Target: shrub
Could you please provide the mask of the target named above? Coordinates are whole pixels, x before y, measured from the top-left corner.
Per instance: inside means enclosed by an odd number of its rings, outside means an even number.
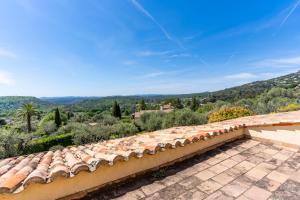
[[[117,123],[118,121],[118,119],[117,118],[112,116],[109,114],[104,114],[100,113],[95,115],[94,115],[91,120],[93,122],[102,123],[100,124],[107,125],[112,125]]]
[[[64,146],[60,145],[56,145],[51,147],[50,147],[49,151],[63,150],[64,148]]]
[[[279,112],[284,112],[293,111],[300,110],[300,104],[292,103],[289,104],[285,106],[283,106],[278,109]]]
[[[101,121],[99,122],[102,123],[104,125],[112,125],[117,123],[118,121],[118,119],[117,118],[110,115],[103,115],[103,117]]]
[[[81,127],[79,127],[71,132],[75,133],[74,134],[73,142],[78,145],[81,144],[96,142],[101,140],[105,140],[110,138],[110,134],[111,136],[114,132],[112,127],[110,126],[101,125],[89,126],[82,124]]]
[[[221,109],[219,111],[211,113],[208,118],[210,119],[208,120],[210,123],[213,122],[223,121],[226,120],[240,117],[253,115],[254,113],[250,110],[246,108],[242,107],[229,107]]]
[[[57,129],[57,127],[55,123],[53,122],[55,121],[49,121],[44,123],[43,123],[40,128],[41,130],[42,128],[43,133],[45,133],[49,135],[49,134],[54,133]]]
[[[72,145],[73,143],[73,133],[68,133],[66,134],[49,136],[44,138],[42,138],[30,141],[27,145],[24,150],[25,153],[29,153],[40,152],[49,150],[50,147],[58,145],[67,146]]]
[[[201,114],[197,112],[194,112],[189,109],[183,109],[168,113],[159,112],[145,113],[141,116],[141,117],[138,125],[143,129],[141,130],[152,131],[158,130],[164,128],[169,128],[175,126],[179,126],[196,125],[203,124],[207,123],[207,118],[206,114]]]
[[[177,126],[181,126],[196,125],[203,124],[207,123],[207,119],[205,114],[200,114],[192,111],[188,109],[184,109],[186,110],[182,110],[175,112],[175,118],[174,125]]]
[[[19,140],[16,134],[14,134],[9,131],[2,129],[0,129],[0,158],[10,157],[13,156],[17,155],[18,151],[17,143],[18,145]]]
[[[205,113],[209,112],[214,109],[214,104],[212,103],[207,103],[202,105],[198,108],[197,112],[201,113]]]
[[[130,123],[119,123],[114,125],[113,124],[113,129],[114,133],[110,136],[110,138],[123,137],[133,135],[137,133],[138,131],[138,129],[134,124]]]
[[[139,126],[144,130],[149,131],[153,131],[158,130],[162,128],[163,121],[163,117],[167,114],[166,113],[160,112],[148,112],[150,113],[145,113],[141,115],[139,122]]]
[[[168,128],[173,127],[175,123],[175,119],[176,117],[175,112],[171,112],[167,114],[163,119],[162,127],[164,128]]]
[[[145,125],[145,130],[149,131],[153,131],[158,130],[162,128],[162,124],[163,120],[161,115],[157,114],[154,114],[150,116],[146,124],[145,123],[146,127]]]
[[[84,123],[82,122],[86,122],[90,119],[89,118],[88,114],[84,113],[76,113],[72,119],[72,121],[77,122]]]
[[[81,130],[84,128],[82,127],[87,127],[87,125],[82,123],[75,122],[71,122],[67,124],[68,125],[63,126],[58,129],[57,133],[60,134],[70,133],[76,130]]]

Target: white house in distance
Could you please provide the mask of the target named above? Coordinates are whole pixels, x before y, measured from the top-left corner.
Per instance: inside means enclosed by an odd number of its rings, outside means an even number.
[[[138,112],[134,112],[136,113],[132,114],[132,118],[134,119],[138,119],[140,118],[142,114],[146,113],[157,112],[163,112],[168,113],[173,111],[174,109],[174,108],[171,104],[171,103],[168,104],[160,105],[160,110],[142,110]]]

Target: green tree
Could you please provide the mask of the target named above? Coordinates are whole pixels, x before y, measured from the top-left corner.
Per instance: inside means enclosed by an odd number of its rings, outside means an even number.
[[[67,120],[70,120],[73,116],[74,118],[74,113],[73,113],[70,111],[68,111],[67,114]]]
[[[180,99],[178,97],[175,101],[175,103],[174,107],[178,109],[182,109],[183,107],[183,105]]]
[[[197,100],[195,96],[194,98],[193,96],[192,101],[190,106],[191,110],[196,111],[198,109],[199,105],[198,101]]]
[[[3,120],[1,117],[0,122],[0,126],[6,125],[7,124],[4,118]]]
[[[54,120],[57,128],[61,126],[62,122],[59,110],[57,107],[55,110]]]
[[[114,100],[114,103],[112,109],[112,116],[119,118],[121,118],[121,110],[119,105],[116,100],[115,102]]]
[[[36,115],[37,114],[37,110],[34,106],[33,104],[29,103],[25,103],[25,105],[24,103],[20,109],[18,109],[17,115],[23,117],[21,118],[26,119],[27,127],[27,131],[30,132],[32,131],[32,123],[31,125],[32,116]]]
[[[144,100],[145,99],[142,99],[139,104],[140,111],[141,110],[146,110],[146,104]]]

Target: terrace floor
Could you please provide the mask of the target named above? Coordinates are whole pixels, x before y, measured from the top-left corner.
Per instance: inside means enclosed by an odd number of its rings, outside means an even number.
[[[222,200],[237,199],[244,200],[251,199],[255,200],[272,199],[282,199],[287,200],[291,199],[300,200],[300,150],[256,141],[243,139],[232,142],[203,154],[152,173],[152,174],[143,175],[122,183],[90,193],[82,199],[85,200],[96,200],[111,199],[130,200],[141,199],[145,200],[168,199],[196,200],[207,199],[218,199]]]

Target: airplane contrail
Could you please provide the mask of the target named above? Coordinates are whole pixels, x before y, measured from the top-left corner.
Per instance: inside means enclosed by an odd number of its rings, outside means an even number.
[[[300,4],[300,0],[298,0],[291,9],[287,15],[283,20],[280,25],[280,27],[284,25],[288,19],[293,13],[299,5]]]

